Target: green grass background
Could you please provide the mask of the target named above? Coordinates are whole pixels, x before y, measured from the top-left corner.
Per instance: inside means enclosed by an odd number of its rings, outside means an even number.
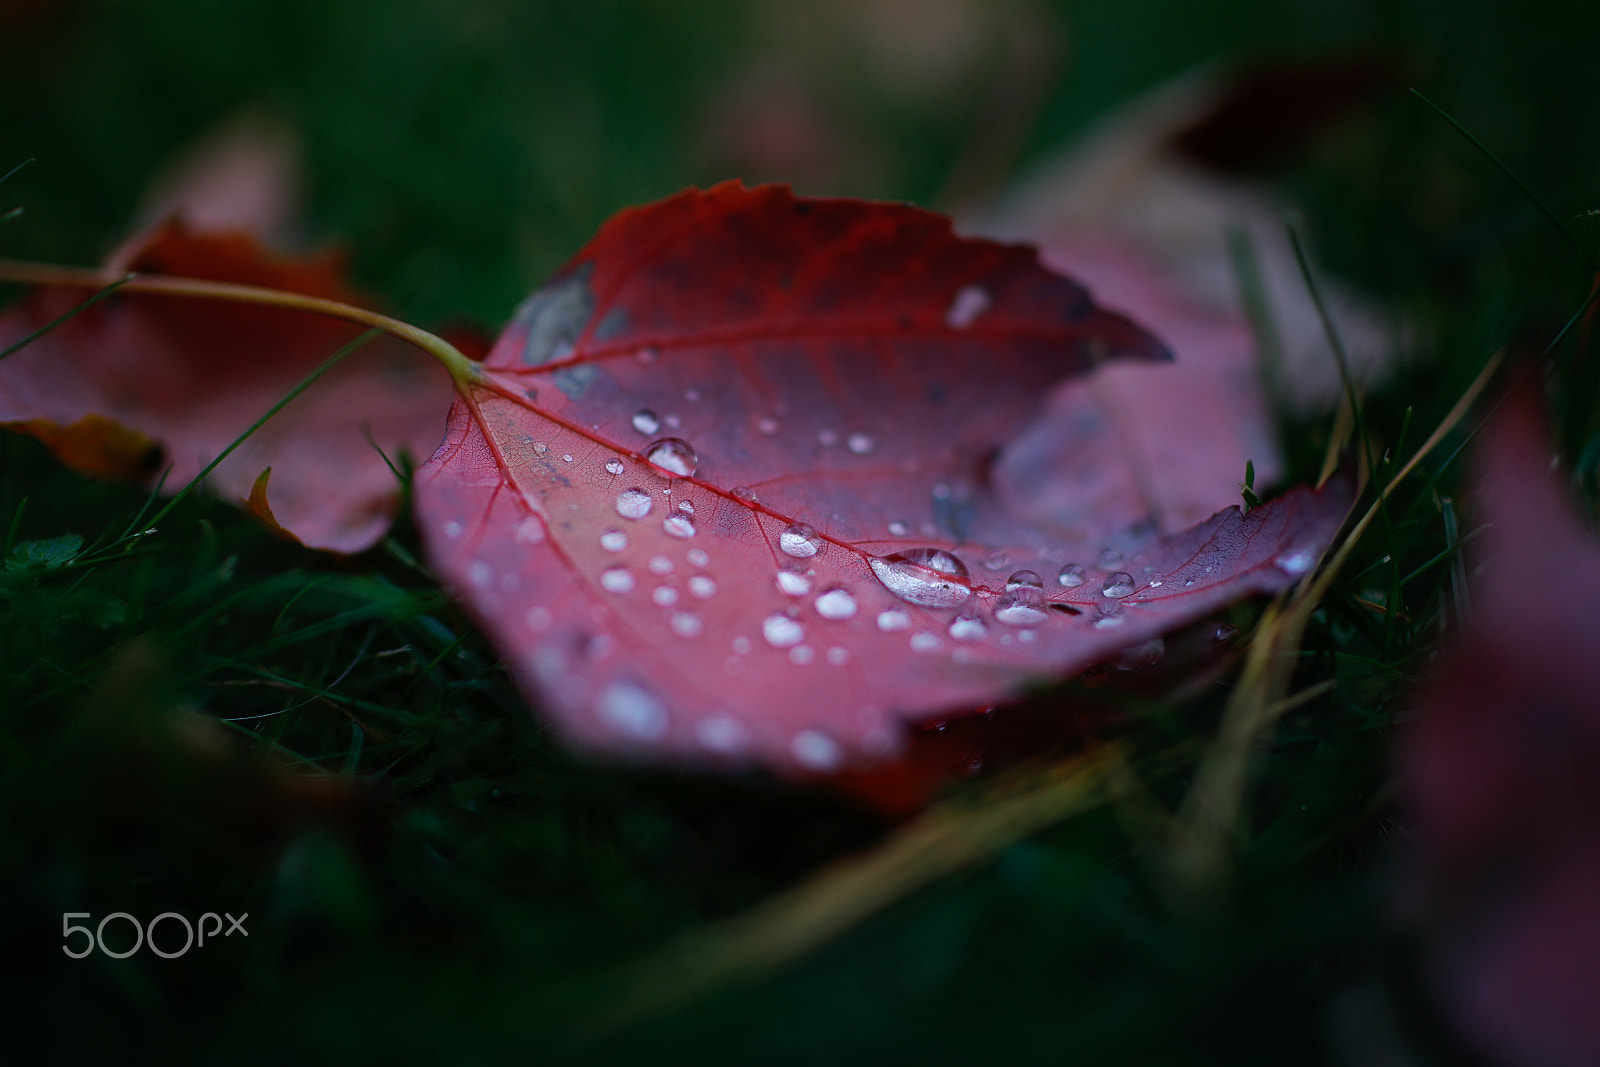
[[[144,494],[64,473],[33,440],[0,435],[0,524],[11,528],[0,586],[0,937],[10,981],[1,1002],[16,1062],[160,1058],[206,1062],[408,1061],[1361,1063],[1363,1041],[1402,1040],[1422,1064],[1455,1062],[1389,910],[1406,834],[1389,763],[1397,723],[1449,609],[1447,537],[1428,479],[1454,492],[1458,432],[1398,498],[1393,521],[1370,535],[1308,634],[1302,686],[1333,679],[1334,689],[1287,719],[1259,767],[1230,897],[1201,919],[1168,909],[1144,839],[1115,811],[1080,817],[1003,851],[992,863],[919,892],[782,973],[581,1044],[573,1025],[621,996],[617,969],[882,837],[884,822],[835,798],[769,783],[606,768],[570,758],[541,731],[478,636],[422,569],[408,524],[364,557],[332,560],[276,541],[229,507],[187,502],[130,552],[104,550],[141,512]],[[308,242],[342,242],[357,281],[413,322],[470,321],[490,328],[618,208],[733,175],[706,131],[734,85],[762,64],[799,63],[849,136],[834,172],[793,176],[805,191],[942,203],[972,154],[1000,53],[980,57],[969,85],[919,95],[898,89],[845,34],[789,52],[754,4],[652,1],[58,2],[0,12],[0,171],[34,160],[0,186],[0,256],[92,264],[123,234],[148,178],[193,139],[246,106],[285,115],[305,138]],[[1062,57],[1012,155],[992,162],[995,187],[1133,94],[1200,63],[1378,53],[1496,150],[1578,238],[1576,247],[1447,123],[1402,90],[1381,97],[1283,175],[1327,264],[1413,316],[1429,339],[1367,408],[1375,441],[1420,441],[1494,349],[1542,350],[1588,294],[1600,197],[1600,140],[1592,136],[1600,10],[1573,4],[1364,0],[1032,4]],[[61,913],[249,912],[248,931],[176,960],[63,957]],[[1593,356],[1572,336],[1558,348],[1557,424],[1579,488],[1592,502],[1600,443]],[[1135,721],[1133,743],[1156,756],[1204,739],[1226,686],[1169,716]],[[1293,426],[1295,480],[1314,478],[1327,425]],[[285,767],[333,771],[345,785],[309,787]],[[1183,772],[1152,780],[1157,800],[1177,803]],[[1377,594],[1405,613],[1385,620],[1356,602]]]

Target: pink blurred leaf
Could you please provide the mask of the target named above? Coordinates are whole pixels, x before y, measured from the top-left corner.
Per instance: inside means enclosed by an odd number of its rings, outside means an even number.
[[[417,514],[434,564],[500,644],[512,673],[567,737],[598,751],[704,762],[752,759],[774,767],[827,773],[894,753],[905,721],[983,706],[1113,655],[1245,595],[1281,590],[1312,567],[1343,518],[1348,492],[1298,490],[1245,516],[1233,508],[1164,540],[1140,520],[1113,530],[1073,508],[1033,509],[1035,499],[1069,500],[1090,473],[1034,454],[1019,478],[1009,450],[1050,430],[1049,390],[1109,357],[1159,361],[1165,349],[1131,321],[1098,308],[1080,286],[1041,267],[1032,248],[954,237],[947,220],[901,205],[793,198],[785,188],[724,185],[623,212],[523,307],[452,412],[446,443],[417,475]]]
[[[1472,593],[1473,620],[1441,655],[1420,701],[1420,713],[1402,751],[1402,774],[1415,824],[1417,850],[1411,903],[1430,940],[1430,973],[1451,1020],[1473,1047],[1500,1063],[1574,1067],[1600,1062],[1600,783],[1594,769],[1600,765],[1600,544],[1576,519],[1553,463],[1533,390],[1525,388],[1508,398],[1487,428],[1478,450],[1477,519],[1488,526],[1472,545],[1482,571]]]

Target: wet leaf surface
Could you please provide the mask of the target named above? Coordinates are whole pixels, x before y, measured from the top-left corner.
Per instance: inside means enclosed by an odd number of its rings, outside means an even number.
[[[1109,358],[1161,360],[1165,348],[1131,321],[1097,307],[1082,287],[1041,267],[1031,247],[955,238],[947,220],[908,207],[842,200],[796,200],[781,186],[747,190],[731,183],[622,213],[522,308],[451,416],[447,442],[418,474],[417,511],[435,566],[496,637],[514,674],[571,740],[612,753],[831,772],[897,752],[905,721],[986,705],[1116,654],[1249,593],[1279,591],[1311,569],[1345,514],[1347,492],[1298,490],[1245,516],[1232,509],[1165,539],[1131,515],[1114,528],[1074,507],[1034,508],[1038,499],[1068,500],[1090,472],[1032,455],[1026,477],[1000,477],[1017,442],[1050,430],[1049,390]]]

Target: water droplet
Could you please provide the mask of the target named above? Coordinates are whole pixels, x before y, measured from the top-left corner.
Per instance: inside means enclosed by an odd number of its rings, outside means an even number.
[[[1069,588],[1074,588],[1085,584],[1087,580],[1087,574],[1085,569],[1081,564],[1070,563],[1063,566],[1058,573],[1057,580],[1062,587]]]
[[[620,552],[626,549],[629,543],[627,535],[621,530],[613,528],[605,531],[600,535],[599,542],[602,549],[611,552]]]
[[[626,519],[637,520],[642,518],[649,513],[653,505],[653,501],[649,494],[641,488],[633,487],[619,494],[615,507],[618,514]]]
[[[532,445],[532,451],[537,455],[542,455],[548,451],[548,446],[542,442],[534,442]]]
[[[908,612],[900,608],[888,608],[878,614],[876,622],[880,631],[889,632],[907,629],[911,626],[912,621]]]
[[[652,591],[651,598],[656,605],[663,607],[669,607],[677,603],[679,596],[677,589],[671,586],[661,585]]]
[[[598,702],[597,710],[603,722],[617,732],[636,740],[647,742],[659,740],[668,730],[668,716],[665,708],[655,696],[637,685],[624,682],[614,682],[604,690]]]
[[[876,444],[872,437],[864,433],[852,433],[847,440],[847,446],[852,453],[858,455],[867,455],[874,451]]]
[[[571,463],[574,461],[574,457],[570,454],[564,454],[562,457],[563,461],[567,463]]]
[[[687,539],[695,536],[696,528],[693,520],[687,513],[677,512],[667,517],[663,522],[663,531],[669,536],[681,539]]]
[[[775,581],[777,586],[780,591],[790,596],[802,596],[808,593],[812,586],[811,580],[798,565],[790,565],[781,568],[776,572]]]
[[[689,477],[695,474],[698,464],[698,457],[693,447],[681,439],[674,437],[666,437],[658,440],[649,445],[645,453],[646,460],[660,472],[670,477]]]
[[[838,744],[826,734],[813,730],[806,730],[795,735],[790,741],[790,751],[799,765],[809,770],[825,773],[837,770],[843,764],[843,754]]]
[[[675,429],[679,427],[681,423],[679,416],[668,413],[662,420],[665,426],[671,429]]]
[[[740,722],[727,715],[716,715],[702,720],[695,725],[695,737],[702,747],[712,752],[727,755],[737,754],[745,748],[748,742],[749,732]]]
[[[1097,629],[1109,629],[1121,626],[1127,621],[1121,614],[1109,614],[1107,615],[1102,615],[1095,619],[1093,626]]]
[[[1104,570],[1111,570],[1120,566],[1123,561],[1123,555],[1121,551],[1112,547],[1107,547],[1098,554],[1096,561],[1097,566]]]
[[[907,602],[932,607],[951,607],[964,603],[973,591],[962,581],[968,574],[965,564],[953,554],[943,549],[922,548],[869,559],[869,565],[877,577],[892,594]]]
[[[829,447],[837,443],[838,438],[835,431],[828,429],[824,429],[818,433],[818,441],[822,446]]]
[[[780,424],[775,418],[769,417],[763,417],[757,421],[756,427],[759,433],[768,436],[776,435],[780,429]]]
[[[910,647],[913,652],[928,654],[939,652],[943,646],[942,639],[936,634],[930,631],[919,631],[910,637]]]
[[[1005,593],[996,601],[994,612],[995,621],[1014,626],[1027,626],[1037,624],[1048,618],[1048,611],[1044,604],[1043,583],[1038,573],[1028,570],[1016,571],[1007,581]]]
[[[677,510],[692,516],[695,512],[695,506],[691,500],[683,499],[677,505]]]
[[[845,588],[836,586],[823,591],[813,603],[819,615],[831,620],[842,620],[850,618],[856,614],[857,604],[852,594]]]
[[[628,568],[621,566],[614,566],[602,572],[599,579],[601,587],[607,591],[618,594],[625,594],[635,589],[635,579],[632,573]]]
[[[686,559],[693,566],[702,568],[707,566],[710,561],[708,553],[704,550],[697,547],[692,547],[686,553]]]
[[[905,536],[909,533],[909,529],[906,523],[899,521],[893,521],[888,524],[888,532],[894,536]]]
[[[1124,571],[1114,571],[1106,576],[1102,585],[1103,596],[1117,598],[1124,597],[1132,593],[1135,587],[1134,580],[1130,574]]]
[[[733,496],[743,501],[752,502],[756,501],[756,496],[753,490],[746,486],[734,486],[731,491]]]
[[[805,634],[802,624],[784,614],[772,614],[764,619],[762,625],[763,636],[767,643],[775,648],[788,648],[803,642]]]
[[[462,523],[453,520],[446,523],[444,527],[444,532],[447,537],[454,538],[459,538],[464,531]]]
[[[469,565],[468,572],[470,583],[478,587],[485,587],[489,585],[492,578],[492,569],[486,561],[476,560]]]
[[[951,623],[948,629],[949,636],[957,640],[979,640],[987,636],[987,627],[981,618],[971,615],[958,615]]]
[[[524,620],[530,628],[536,631],[541,631],[547,628],[553,622],[553,617],[549,609],[542,605],[534,605],[528,609],[524,616]]]
[[[959,288],[946,312],[945,321],[950,329],[962,330],[969,328],[981,314],[990,308],[993,302],[991,294],[983,287],[978,285],[967,285]]]
[[[982,561],[986,568],[997,571],[1006,568],[1010,563],[1010,558],[1007,550],[996,548],[986,552]]]
[[[1315,562],[1315,554],[1307,549],[1297,549],[1275,557],[1274,564],[1288,575],[1297,577],[1306,573],[1312,568]]]
[[[1009,576],[1004,587],[1009,592],[1024,588],[1028,588],[1042,592],[1043,588],[1043,581],[1039,574],[1031,570],[1018,570]]]
[[[631,422],[636,431],[645,435],[652,435],[659,431],[661,425],[659,417],[654,411],[647,409],[641,409],[632,418]]]
[[[1214,633],[1214,638],[1219,642],[1230,640],[1238,634],[1238,629],[1228,624],[1222,623],[1216,626]]]
[[[779,547],[782,552],[794,558],[810,558],[817,554],[823,543],[821,536],[815,528],[805,523],[796,523],[784,528],[779,537]]]
[[[687,586],[689,593],[696,598],[704,600],[710,598],[716,593],[717,584],[710,576],[697,574],[692,576],[688,579]]]
[[[671,573],[674,569],[674,565],[671,559],[664,555],[655,555],[648,561],[648,568],[654,574],[661,576]]]
[[[684,390],[685,400],[692,403],[697,402],[701,396],[700,392],[697,388],[689,387]]]
[[[791,663],[797,666],[804,666],[809,665],[815,661],[815,650],[808,645],[801,644],[789,649],[788,657]]]
[[[699,616],[688,612],[674,612],[669,619],[669,627],[675,635],[685,638],[691,638],[699,636],[703,630],[703,622]]]
[[[625,469],[624,464],[617,458],[614,457],[606,462],[605,468],[608,473],[614,475],[621,475]]]

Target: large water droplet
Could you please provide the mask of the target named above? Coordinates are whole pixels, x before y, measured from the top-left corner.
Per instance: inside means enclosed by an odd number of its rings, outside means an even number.
[[[653,694],[634,684],[623,682],[614,682],[603,691],[596,707],[602,721],[615,731],[638,741],[649,742],[659,740],[668,730],[668,717],[665,707]]]
[[[628,568],[621,566],[616,566],[602,572],[599,579],[601,587],[611,593],[624,594],[630,592],[635,586],[635,579],[632,573]]]
[[[696,530],[694,522],[690,515],[682,512],[677,512],[667,517],[663,522],[663,531],[669,536],[681,539],[687,539],[695,536]]]
[[[641,434],[652,435],[659,431],[661,423],[659,417],[654,411],[647,409],[641,409],[631,419],[634,429]]]
[[[1124,571],[1114,571],[1105,577],[1102,587],[1103,595],[1107,597],[1119,598],[1127,596],[1133,592],[1135,588],[1134,580],[1130,574]]]
[[[637,520],[642,518],[649,513],[653,505],[653,501],[649,493],[639,487],[633,487],[619,494],[615,507],[618,514],[626,519]]]
[[[802,624],[784,614],[772,614],[763,619],[762,630],[764,639],[774,648],[787,648],[797,645],[804,640],[805,633]]]
[[[649,445],[645,453],[646,460],[661,473],[674,478],[690,477],[695,473],[698,463],[698,457],[693,447],[687,442],[675,437],[666,437],[658,440]]]
[[[805,595],[811,590],[812,584],[811,580],[803,570],[797,565],[789,565],[779,569],[775,576],[775,581],[779,590],[787,595],[796,597]]]
[[[962,581],[968,574],[966,566],[957,556],[943,549],[921,548],[869,559],[869,564],[875,575],[892,594],[907,602],[929,607],[953,607],[966,601],[971,596],[971,588]]]
[[[605,531],[600,535],[599,542],[602,548],[609,552],[620,552],[626,549],[629,542],[626,534],[621,530],[613,528]]]
[[[857,605],[854,597],[846,588],[836,586],[823,591],[813,603],[819,615],[831,620],[842,620],[850,618],[856,614]]]
[[[951,623],[948,629],[948,633],[953,639],[966,641],[983,639],[987,634],[987,627],[981,618],[971,615],[958,615]]]
[[[784,529],[779,535],[779,549],[793,558],[809,558],[816,555],[823,543],[821,536],[815,528],[805,523],[794,523]]]
[[[1063,566],[1058,573],[1057,580],[1062,587],[1069,588],[1074,588],[1085,584],[1087,580],[1087,572],[1081,564],[1070,563]]]
[[[1043,592],[1043,580],[1037,573],[1031,570],[1018,570],[1008,577],[1005,586],[1006,591],[1013,591],[1024,588],[1030,588]]]

